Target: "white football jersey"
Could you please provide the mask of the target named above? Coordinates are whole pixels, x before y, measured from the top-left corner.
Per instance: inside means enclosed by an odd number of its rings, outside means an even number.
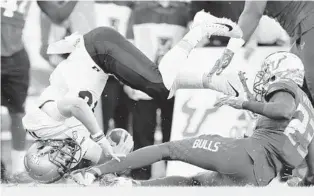
[[[39,107],[48,101],[56,101],[66,97],[79,97],[85,100],[91,109],[95,108],[106,84],[108,76],[92,59],[86,50],[83,37],[79,36],[75,41],[74,48],[68,58],[60,63],[50,76],[50,84],[43,92],[40,96],[37,106]],[[27,131],[40,133],[41,137],[54,135],[65,130],[63,129],[79,126],[82,124],[77,119],[73,117],[66,119],[51,119],[46,113],[39,109],[35,108],[28,112],[23,119],[24,128],[29,130]]]
[[[57,100],[65,96],[69,96],[80,97],[85,100],[89,106],[93,109],[96,105],[102,93],[107,81],[108,76],[92,59],[88,53],[85,48],[84,41],[83,37],[79,37],[76,41],[75,49],[71,53],[67,59],[61,62],[53,72],[50,77],[50,85],[53,90],[49,90],[47,87],[48,92],[44,91],[40,97],[41,104],[48,100]]]

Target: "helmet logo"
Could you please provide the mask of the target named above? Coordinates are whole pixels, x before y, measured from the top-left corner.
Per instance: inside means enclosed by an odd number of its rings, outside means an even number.
[[[72,136],[73,140],[77,140],[78,136],[77,131],[73,131],[72,134]]]

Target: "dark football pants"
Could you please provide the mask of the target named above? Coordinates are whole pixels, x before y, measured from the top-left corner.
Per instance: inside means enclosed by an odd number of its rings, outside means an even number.
[[[157,102],[153,100],[140,100],[134,103],[132,108],[133,120],[133,128],[134,150],[136,150],[154,144],[154,137],[156,125],[156,111],[159,107],[161,110],[161,129],[163,137],[161,142],[168,142],[170,139],[172,120],[174,102],[174,98],[169,100],[166,100],[161,102]],[[151,178],[151,165],[146,167],[132,170],[131,174],[134,179],[143,180],[147,180]]]
[[[161,74],[158,69],[158,66],[149,59],[138,49],[124,37],[112,28],[106,27],[99,27],[84,35],[85,46],[92,59],[107,73],[112,74],[117,77],[120,81],[133,88],[144,92],[155,99],[159,100],[163,100],[167,99],[169,93],[168,89],[164,86]]]
[[[1,104],[7,107],[10,112],[15,113],[24,113],[24,105],[27,95],[29,84],[29,74],[30,64],[29,60],[28,55],[25,49],[23,49],[20,51],[15,53],[11,56],[7,57],[1,55]]]
[[[127,130],[128,128],[129,113],[130,109],[131,101],[126,94],[123,89],[123,85],[112,76],[110,76],[105,87],[101,97],[102,103],[102,113],[103,125],[104,133],[106,134],[109,128],[109,123],[110,119],[113,119],[115,124],[115,128],[122,128]]]
[[[305,73],[305,82],[303,87],[309,91],[310,92],[306,92],[308,95],[311,101],[313,106],[314,106],[314,59],[314,26],[313,28],[306,32],[298,39],[296,41],[291,50],[291,52],[299,56],[301,59],[304,65]]]

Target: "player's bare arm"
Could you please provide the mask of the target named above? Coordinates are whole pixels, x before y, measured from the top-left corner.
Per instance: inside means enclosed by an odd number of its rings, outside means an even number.
[[[103,151],[106,156],[110,156],[118,160],[119,160],[113,152],[113,149],[100,128],[94,115],[92,111],[87,104],[83,99],[70,96],[65,96],[64,98],[57,101],[47,102],[42,106],[42,110],[50,116],[55,119],[64,120],[73,116],[76,118],[90,131],[92,139],[99,144]]]
[[[99,126],[95,117],[92,111],[85,101],[83,99],[76,97],[70,97],[64,96],[66,97],[62,99],[57,101],[57,107],[61,115],[68,118],[73,116],[83,123],[84,126],[89,130],[91,134],[91,138],[96,142],[102,147],[103,151],[106,155],[111,156],[116,159],[119,160],[114,154],[110,144],[106,138],[103,132]]]
[[[255,31],[263,14],[266,7],[267,1],[246,1],[245,4],[244,9],[239,19],[238,24],[243,33],[242,38],[239,39],[235,38],[231,38],[221,58],[217,61],[217,65],[211,70],[211,74],[217,73],[219,75],[230,63],[234,55],[243,45],[246,42],[250,39],[252,35]]]
[[[70,98],[65,98],[58,101],[57,102],[57,107],[61,114],[62,115],[68,118],[72,117],[73,116],[83,123],[84,126],[90,131],[91,135],[101,135],[102,131],[98,124],[96,119],[92,111],[89,106],[88,106],[84,100],[78,97],[68,97]]]
[[[63,21],[69,17],[76,5],[78,1],[68,1],[65,3],[61,5],[60,6],[57,2],[51,1],[37,1],[37,3],[40,8],[53,22],[57,24],[61,24]]]

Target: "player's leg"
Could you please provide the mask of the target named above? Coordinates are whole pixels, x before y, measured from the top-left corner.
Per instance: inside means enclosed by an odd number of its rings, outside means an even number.
[[[312,28],[301,36],[294,45],[291,50],[291,52],[295,53],[297,55],[301,58],[304,65],[305,73],[305,79],[306,83],[304,84],[308,89],[310,92],[310,100],[312,101],[312,105],[314,105],[314,62],[314,28]]]
[[[22,122],[22,118],[24,115],[24,105],[27,95],[28,88],[29,84],[29,71],[30,65],[29,60],[27,54],[25,50],[21,50],[10,57],[1,57],[1,74],[2,78],[1,80],[2,104],[8,108],[11,119],[12,148],[12,173],[20,173],[25,170],[23,160],[25,154],[26,144],[26,133],[23,127]]]
[[[120,101],[119,99],[121,98],[120,93],[121,84],[112,76],[110,76],[105,87],[101,97],[102,112],[104,133],[106,134],[110,128],[114,128],[108,123],[110,123],[110,119],[116,120],[115,117],[116,108],[117,108]],[[123,128],[125,127],[121,127],[119,128]]]
[[[140,149],[129,154],[119,162],[115,161],[110,161],[102,165],[96,166],[89,170],[88,172],[92,172],[98,174],[104,174],[121,172],[130,169],[139,168],[148,165],[150,165],[161,160],[177,160],[191,164],[208,170],[215,171],[222,174],[238,185],[243,185],[250,184],[257,185],[254,173],[254,165],[252,160],[244,148],[247,144],[247,140],[242,139],[236,140],[237,139],[226,138],[216,135],[203,135],[196,138],[192,138],[183,140],[170,142],[151,146]]]
[[[1,183],[7,183],[6,170],[4,162],[1,160]]]
[[[154,144],[154,136],[156,125],[156,111],[158,106],[154,100],[140,100],[136,102],[135,101],[132,111],[133,136],[134,142],[134,150],[137,150],[144,147],[149,146]],[[131,175],[133,179],[144,180],[150,179],[151,177],[151,168],[153,168],[149,165],[147,166],[142,168],[138,168],[131,171]]]
[[[159,65],[159,69],[161,73],[166,88],[170,90],[169,98],[173,96],[176,90],[183,88],[186,89],[198,89],[203,88],[215,90],[231,95],[236,95],[233,89],[229,84],[229,79],[233,84],[233,79],[230,79],[227,75],[218,77],[209,77],[210,69],[206,70],[198,69],[192,64],[188,62],[188,57],[193,48],[199,43],[199,41],[206,37],[210,38],[209,37],[216,34],[220,30],[219,27],[213,26],[205,22],[202,22],[203,25],[195,26],[169,51],[168,51],[162,59]],[[231,22],[227,20],[219,23],[226,23]],[[237,86],[237,84],[236,89],[239,90]],[[233,75],[238,75],[233,73]]]
[[[133,88],[144,92],[155,99],[166,99],[169,93],[168,89],[164,86],[161,75],[156,65],[138,49],[124,37],[112,28],[104,27],[99,27],[84,35],[85,46],[92,59],[107,73],[114,74],[120,81]]]

